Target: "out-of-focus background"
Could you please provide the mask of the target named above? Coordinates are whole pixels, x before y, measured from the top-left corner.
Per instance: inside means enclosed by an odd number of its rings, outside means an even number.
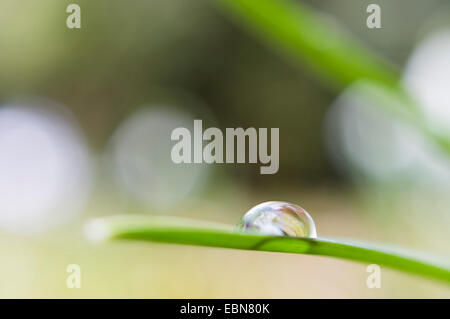
[[[248,209],[264,200],[285,200],[303,206],[314,218],[319,236],[354,238],[402,246],[450,260],[450,159],[406,124],[390,117],[352,88],[336,88],[305,65],[293,61],[237,24],[215,0],[79,1],[0,0],[0,261],[0,298],[54,297],[165,298],[307,298],[320,297],[359,298],[450,297],[448,285],[382,268],[382,288],[373,290],[366,287],[366,265],[329,258],[145,243],[115,242],[93,245],[84,239],[82,228],[88,218],[121,214],[175,215],[235,224]],[[413,98],[420,102],[425,119],[443,131],[450,130],[450,6],[447,0],[426,0],[376,1],[382,8],[382,29],[367,29],[366,24],[368,1],[352,0],[301,1],[339,23],[372,49],[396,64],[402,71],[402,81]],[[170,161],[170,131],[177,126],[192,127],[194,119],[202,119],[205,127],[280,127],[280,169],[276,175],[259,175],[259,164],[229,164],[177,166]],[[82,29],[66,28],[66,6],[71,3],[80,4]],[[66,285],[68,263],[81,265],[82,288],[69,290]]]

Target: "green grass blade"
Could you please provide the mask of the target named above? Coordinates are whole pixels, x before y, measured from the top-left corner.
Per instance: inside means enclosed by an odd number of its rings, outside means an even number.
[[[357,80],[364,79],[392,87],[397,87],[400,76],[395,66],[376,54],[359,42],[343,29],[339,27],[338,23],[298,1],[294,3],[292,0],[218,0],[236,19],[278,48],[282,49],[298,60],[306,61],[318,71],[342,84],[347,85]]]
[[[327,79],[332,79],[343,86],[354,84],[363,87],[368,99],[375,101],[377,105],[399,119],[415,127],[420,133],[438,146],[446,155],[450,157],[450,138],[447,133],[427,122],[416,102],[407,94],[400,82],[401,75],[397,68],[388,61],[371,50],[347,32],[335,21],[300,1],[286,0],[215,0],[234,17],[236,21],[256,33],[273,47],[282,49],[297,61],[306,62]]]
[[[450,267],[442,266],[427,260],[392,251],[387,249],[374,246],[320,238],[316,239],[257,235],[232,232],[230,226],[193,220],[171,217],[120,216],[92,220],[86,227],[86,235],[93,240],[128,239],[157,242],[227,248],[261,251],[306,254],[334,257],[394,268],[403,271],[436,279],[450,283]]]

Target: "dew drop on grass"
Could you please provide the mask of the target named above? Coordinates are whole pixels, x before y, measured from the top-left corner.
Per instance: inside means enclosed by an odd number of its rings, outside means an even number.
[[[250,209],[241,219],[237,226],[237,230],[241,232],[245,232],[268,235],[284,236],[317,238],[316,228],[313,220],[309,214],[302,208],[296,205],[285,202],[272,201],[262,203]]]

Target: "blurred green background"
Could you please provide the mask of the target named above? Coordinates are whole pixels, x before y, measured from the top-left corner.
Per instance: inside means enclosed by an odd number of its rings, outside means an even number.
[[[358,94],[357,89],[337,87],[332,81],[315,73],[308,64],[294,59],[272,44],[255,36],[223,6],[212,0],[145,0],[120,1],[0,0],[0,248],[0,298],[56,297],[167,298],[331,298],[450,297],[448,286],[383,268],[382,289],[367,289],[365,265],[319,257],[126,242],[92,245],[83,238],[82,227],[87,218],[129,213],[158,214],[190,217],[235,224],[250,207],[267,200],[286,200],[302,206],[313,216],[320,236],[348,237],[403,246],[449,259],[450,221],[450,168],[448,158],[429,141]],[[450,6],[448,1],[376,1],[382,9],[382,29],[367,29],[366,24],[368,1],[346,0],[303,1],[330,21],[343,26],[369,48],[393,62],[402,72],[402,83],[422,108],[425,120],[445,132],[450,125]],[[280,127],[280,169],[276,175],[259,175],[259,165],[247,164],[196,165],[174,168],[170,160],[170,130],[200,118],[209,127]],[[82,289],[66,288],[67,264],[80,264],[82,272]],[[80,4],[82,29],[66,28],[66,6],[71,3]]]

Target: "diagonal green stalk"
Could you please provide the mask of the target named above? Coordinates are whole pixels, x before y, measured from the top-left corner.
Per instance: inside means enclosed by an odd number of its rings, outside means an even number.
[[[347,85],[361,79],[370,80],[394,88],[398,88],[400,73],[395,66],[362,44],[330,17],[320,13],[299,1],[285,0],[217,0],[237,21],[277,48],[281,49],[295,59],[307,63],[321,73],[343,85]]]
[[[315,239],[248,234],[232,232],[230,226],[174,217],[121,216],[93,220],[86,225],[86,235],[93,240],[128,239],[157,242],[250,250],[317,255],[334,257],[384,266],[450,283],[450,266],[443,266],[429,260],[372,245],[351,243],[343,240],[333,240],[321,238]]]
[[[344,87],[357,83],[363,90],[367,98],[376,101],[376,105],[403,121],[411,125],[423,135],[436,144],[445,153],[450,157],[450,137],[446,133],[427,122],[416,102],[410,97],[401,84],[401,74],[397,67],[364,45],[343,28],[335,21],[300,1],[286,0],[216,0],[236,21],[257,35],[273,47],[282,51],[295,60],[307,64],[318,73]]]

